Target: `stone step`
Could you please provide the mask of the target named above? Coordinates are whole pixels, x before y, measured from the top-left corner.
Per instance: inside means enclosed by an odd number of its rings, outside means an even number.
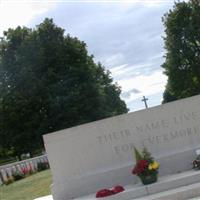
[[[200,200],[200,195],[199,197],[191,198],[193,199],[187,199],[190,200]]]
[[[145,186],[140,183],[138,184],[129,185],[125,186],[125,191],[115,195],[103,198],[99,198],[99,200],[185,200],[200,196],[200,170],[198,171],[190,170],[192,171],[188,171],[181,173],[173,175],[166,176],[160,177],[156,183]],[[85,196],[74,199],[75,200],[98,200],[95,198],[95,194]],[[52,200],[52,196],[48,196],[48,197],[39,198],[34,200]],[[192,200],[200,200],[200,198],[196,198]],[[59,199],[54,199],[54,200],[58,200]]]
[[[190,200],[200,200],[200,198],[198,197],[196,197],[200,195],[200,183],[196,183],[191,185],[185,186],[184,186],[174,189],[158,193],[151,195],[146,196],[144,197],[133,199],[134,200]]]
[[[140,183],[140,184],[129,185],[125,186],[125,191],[121,193],[111,196],[104,198],[99,198],[102,200],[131,200],[135,199],[142,200],[149,200],[150,196],[153,195],[160,200],[160,196],[163,197],[163,200],[175,200],[176,198],[176,192],[178,196],[180,196],[179,189],[185,194],[185,199],[192,198],[196,196],[200,196],[200,170],[198,171],[190,170],[192,171],[188,171],[181,173],[173,175],[166,176],[160,177],[156,183],[145,186]],[[95,193],[90,195],[78,198],[75,199],[77,200],[95,200]],[[173,195],[174,199],[172,198],[167,198],[169,199],[164,198],[164,195],[171,195],[169,194]],[[187,195],[184,193],[188,193],[188,195]],[[196,188],[198,188],[197,192]],[[194,193],[194,195],[191,194]],[[154,198],[154,196],[151,197]]]

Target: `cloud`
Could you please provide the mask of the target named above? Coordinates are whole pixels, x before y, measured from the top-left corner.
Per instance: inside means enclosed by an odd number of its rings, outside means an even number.
[[[131,94],[138,94],[142,92],[135,88],[132,89],[126,92],[122,92],[121,97],[125,99],[127,99],[131,97]]]
[[[28,25],[34,18],[40,16],[38,15],[43,15],[55,6],[55,3],[49,3],[46,0],[38,2],[36,0],[35,2],[30,0],[25,1],[15,0],[17,1],[9,0],[0,0],[0,25],[1,23],[0,30],[0,36],[3,35],[3,31],[7,30],[9,28],[14,28],[20,25],[23,26]]]
[[[118,82],[122,89],[122,91],[127,92],[131,95],[123,96],[123,94],[122,92],[121,98],[125,100],[126,101],[128,105],[134,100],[142,97],[143,96],[149,96],[157,93],[161,93],[163,92],[167,81],[167,77],[162,73],[162,70],[158,70],[160,71],[155,71],[155,72],[149,75],[141,75],[134,78],[126,79],[124,79]],[[139,93],[129,93],[133,88],[141,92]]]
[[[160,66],[163,61],[163,56],[159,54],[159,56],[154,56],[153,58],[151,57],[145,61],[137,61],[139,62],[134,64],[129,63],[111,68],[109,69],[115,81],[119,82],[121,80],[127,79],[134,78],[141,75],[146,75],[146,76],[151,74],[158,70],[161,70]]]

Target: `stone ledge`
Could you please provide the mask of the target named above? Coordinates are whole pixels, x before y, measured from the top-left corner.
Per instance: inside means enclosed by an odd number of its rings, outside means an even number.
[[[115,195],[104,198],[99,198],[99,200],[184,200],[195,197],[200,196],[200,170],[198,171],[190,170],[192,171],[188,171],[181,173],[173,175],[164,176],[159,178],[157,183],[152,184],[145,186],[140,183],[141,184],[126,185],[125,187],[125,191]],[[75,200],[97,200],[97,198],[95,198],[95,194],[85,196],[74,199]],[[53,200],[52,196],[50,195],[45,197],[34,199],[37,200]],[[58,199],[53,199],[56,200],[60,200]]]
[[[156,194],[150,195],[144,197],[133,199],[136,200],[189,200],[200,200],[200,197],[196,198],[193,197],[196,197],[200,195],[200,184],[198,183],[196,183],[191,185],[185,186],[184,186],[174,189],[162,192]],[[190,198],[194,198],[192,199]]]
[[[183,173],[172,175],[161,177],[159,179],[157,183],[152,184],[145,186],[141,184],[133,185],[129,185],[125,186],[125,191],[121,193],[111,196],[104,198],[100,198],[100,200],[130,200],[134,199],[143,200],[151,200],[150,198],[152,195],[152,200],[158,198],[158,200],[172,200],[179,199],[181,200],[195,197],[200,195],[200,171],[196,171],[192,170],[191,171],[187,171]],[[76,198],[76,200],[95,200],[95,194],[90,194],[92,195],[84,196],[85,197]],[[167,198],[163,198],[166,194]],[[182,193],[180,195],[179,189]],[[172,199],[170,196],[171,194],[173,197]],[[181,198],[176,197],[181,196]],[[182,198],[185,196],[187,198]]]

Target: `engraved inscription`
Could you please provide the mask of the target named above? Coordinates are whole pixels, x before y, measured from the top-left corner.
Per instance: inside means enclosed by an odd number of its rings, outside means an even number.
[[[118,140],[120,140],[124,138],[128,138],[132,136],[133,134],[135,134],[128,129],[124,129],[126,130],[122,130],[118,132],[113,132],[109,134],[105,135],[107,134],[104,134],[100,136],[97,137],[98,142],[101,144],[103,144],[111,142]]]
[[[199,135],[200,137],[200,125],[196,125],[196,126],[185,129],[178,130],[167,133],[169,134],[159,135],[148,137],[139,142],[145,146],[152,145],[158,145],[164,143],[166,143],[170,141],[178,140],[184,137],[189,137],[192,135]],[[133,143],[130,143],[126,144],[118,145],[114,146],[114,151],[116,154],[125,153],[129,151],[133,152],[134,146],[137,145]]]

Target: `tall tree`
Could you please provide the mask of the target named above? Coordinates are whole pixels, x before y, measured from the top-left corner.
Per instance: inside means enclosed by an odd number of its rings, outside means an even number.
[[[18,27],[15,29],[10,29],[4,33],[4,37],[0,44],[0,68],[1,72],[0,87],[1,91],[0,102],[0,108],[3,114],[2,123],[0,123],[1,129],[2,146],[13,148],[16,155],[18,155],[24,152],[32,152],[36,149],[42,147],[42,135],[51,132],[61,129],[124,113],[128,111],[124,101],[120,100],[120,88],[114,84],[109,72],[99,63],[95,64],[93,60],[93,56],[88,55],[85,43],[68,35],[64,36],[64,30],[54,24],[52,19],[46,19],[34,29],[30,29],[25,27]]]
[[[171,10],[164,16],[163,20],[165,28],[166,37],[165,38],[166,59],[163,66],[165,73],[168,77],[168,82],[164,94],[164,103],[167,102],[195,95],[200,94],[200,0],[190,0],[187,2],[176,2],[172,10]]]

